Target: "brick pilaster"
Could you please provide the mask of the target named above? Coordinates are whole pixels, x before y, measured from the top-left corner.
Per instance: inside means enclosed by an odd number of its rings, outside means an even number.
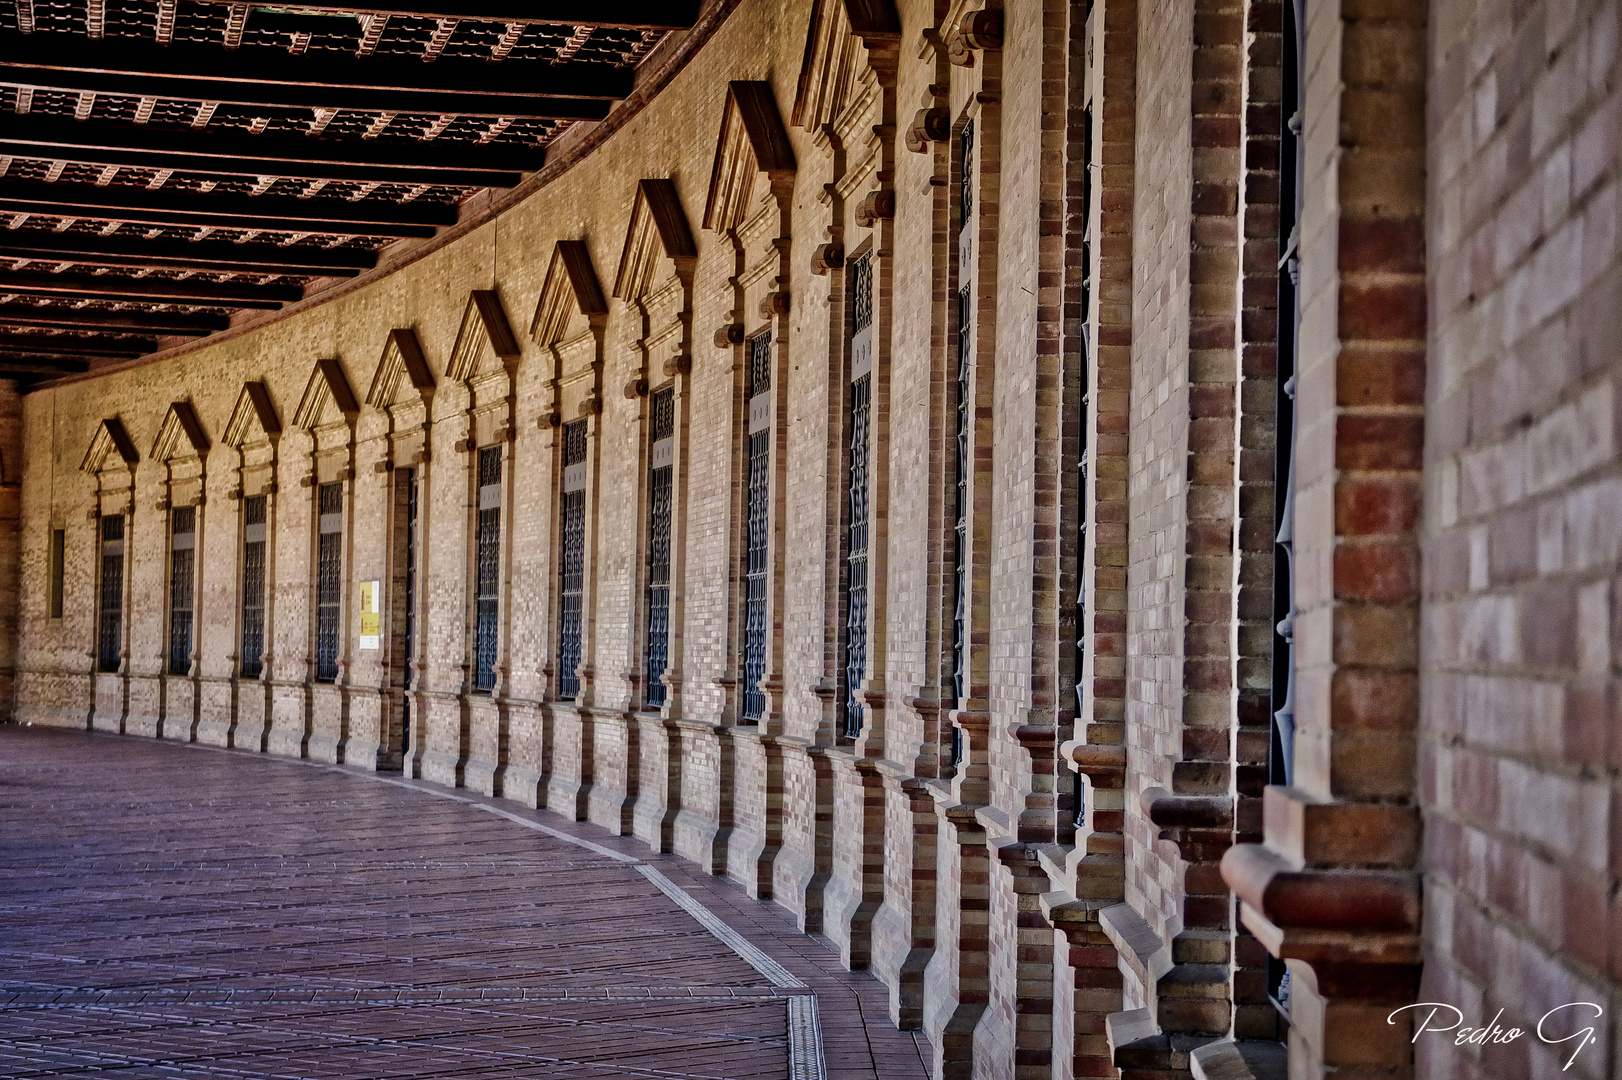
[[[1295,740],[1293,787],[1266,790],[1264,845],[1238,845],[1223,861],[1223,875],[1240,898],[1243,923],[1291,968],[1291,1075],[1403,1077],[1411,1072],[1410,1031],[1384,1022],[1391,1008],[1411,1002],[1417,983],[1419,913],[1416,751],[1419,581],[1417,532],[1423,429],[1422,404],[1392,389],[1423,385],[1427,301],[1424,271],[1426,14],[1423,5],[1369,9],[1335,0],[1309,4],[1303,137],[1305,198],[1300,226],[1300,336],[1294,464]]]

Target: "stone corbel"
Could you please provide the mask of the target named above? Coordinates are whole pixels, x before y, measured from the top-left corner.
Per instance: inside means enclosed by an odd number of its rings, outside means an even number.
[[[1140,805],[1145,815],[1158,829],[1158,839],[1175,844],[1186,862],[1214,862],[1232,845],[1234,811],[1233,798],[1226,796],[1178,795],[1159,787],[1151,787],[1140,795]]]
[[[1417,873],[1399,870],[1298,868],[1264,846],[1248,844],[1231,847],[1221,861],[1222,878],[1240,901],[1240,920],[1272,954],[1283,959],[1303,961],[1317,972],[1319,983],[1352,981],[1358,978],[1350,969],[1384,970],[1385,996],[1410,999],[1417,988],[1420,952],[1421,885]],[[1355,997],[1377,996],[1358,992]]]
[[[593,393],[582,400],[579,406],[577,415],[581,417],[587,417],[600,414],[602,410],[602,400]]]
[[[945,142],[951,138],[951,119],[949,109],[937,106],[918,110],[906,133],[905,142],[908,150],[915,153],[926,153],[931,142]]]
[[[540,414],[537,418],[537,427],[543,431],[561,427],[562,419],[560,412],[555,410]]]
[[[895,211],[895,196],[893,191],[881,189],[869,192],[858,205],[855,211],[855,219],[858,226],[870,229],[879,221],[893,218]]]
[[[643,377],[637,377],[627,381],[623,388],[624,398],[633,400],[644,396],[648,393],[649,387],[648,380]]]
[[[819,246],[814,250],[811,258],[810,269],[813,274],[819,276],[826,275],[830,270],[842,267],[845,260],[845,253],[843,244],[838,242],[831,242]]]
[[[665,360],[662,368],[663,374],[667,377],[673,377],[687,374],[691,369],[691,357],[684,353],[680,353]]]
[[[770,318],[787,314],[790,309],[790,294],[785,290],[780,290],[767,293],[762,298],[759,309],[762,318]]]
[[[975,61],[974,52],[1001,48],[1003,37],[1003,16],[1000,10],[983,9],[964,14],[958,26],[953,32],[948,43],[948,59],[954,66],[972,67]]]
[[[741,324],[734,322],[722,326],[715,331],[714,341],[717,349],[727,349],[744,343],[746,336],[744,328]]]

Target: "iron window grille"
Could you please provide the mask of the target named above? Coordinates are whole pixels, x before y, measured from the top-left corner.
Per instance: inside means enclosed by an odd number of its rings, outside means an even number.
[[[853,739],[860,735],[865,715],[859,694],[867,663],[870,407],[871,395],[873,286],[872,279],[872,257],[870,252],[852,262],[852,317],[851,380],[849,390],[849,459],[847,477],[844,674],[843,685],[843,736]]]
[[[972,122],[962,130],[959,187],[959,239],[957,313],[956,396],[954,567],[953,587],[954,603],[952,651],[952,695],[954,707],[961,709],[966,695],[969,591],[967,577],[970,458],[969,453],[969,401],[973,351],[972,233],[974,128]],[[951,763],[955,769],[964,762],[963,730],[954,724],[951,731]]]
[[[674,426],[674,388],[667,388],[653,393],[651,405],[652,414],[649,489],[650,493],[646,609],[645,674],[645,704],[650,710],[662,707],[666,699],[666,687],[661,679],[668,664]]]
[[[749,340],[747,476],[741,711],[743,720],[759,722],[765,710],[765,696],[759,684],[765,674],[767,647],[767,622],[770,434],[770,389],[772,338],[768,330]]]
[[[99,607],[98,650],[98,668],[105,672],[115,672],[120,668],[124,569],[125,519],[123,515],[112,515],[101,518],[101,573]]]
[[[341,481],[319,485],[318,492],[319,526],[318,541],[318,572],[316,626],[316,680],[323,682],[334,682],[338,674],[342,588],[342,534],[343,522]]]
[[[1075,693],[1078,715],[1084,715],[1087,632],[1085,571],[1091,514],[1089,429],[1091,370],[1090,342],[1084,330],[1080,345],[1079,366],[1082,389],[1078,419],[1079,446],[1077,483],[1078,509],[1077,518],[1075,628],[1076,637],[1074,653]],[[1081,277],[1078,297],[1084,328],[1089,325],[1085,320],[1090,317],[1093,183],[1093,107],[1089,102],[1082,114],[1082,230],[1080,260]],[[1085,783],[1081,772],[1072,773],[1072,821],[1075,828],[1082,829],[1086,826]]]
[[[402,648],[403,679],[407,689],[411,684],[416,642],[417,541],[418,489],[415,469],[404,469],[401,482],[405,487],[406,507],[406,522],[404,544],[404,630]],[[411,716],[411,700],[408,693],[402,700],[401,753],[409,751]]]
[[[196,509],[190,505],[171,509],[171,540],[169,645],[168,668],[170,674],[185,675],[190,672],[193,631],[193,622]]]
[[[567,423],[563,429],[564,453],[564,477],[561,498],[562,544],[560,575],[560,626],[558,652],[558,691],[561,698],[572,699],[579,694],[578,667],[581,659],[585,524],[586,421],[582,419]]]
[[[1302,137],[1305,0],[1292,0],[1284,5],[1281,97],[1279,234],[1285,243],[1278,262],[1278,300],[1275,409],[1275,539],[1273,569],[1273,607],[1274,629],[1270,694],[1272,706],[1268,766],[1268,783],[1287,786],[1293,782],[1294,706],[1295,672],[1293,644],[1293,442],[1297,419],[1295,393],[1300,321],[1299,274],[1299,234],[1303,200],[1304,145]],[[1289,974],[1282,960],[1269,958],[1268,995],[1285,1022],[1289,1017]]]
[[[502,475],[502,447],[493,446],[480,449],[478,455],[478,504],[476,553],[475,691],[488,693],[494,689],[499,627],[500,547]]]
[[[241,616],[242,632],[240,674],[247,678],[257,678],[261,675],[264,640],[264,615],[266,556],[267,496],[259,495],[244,499],[244,535]]]

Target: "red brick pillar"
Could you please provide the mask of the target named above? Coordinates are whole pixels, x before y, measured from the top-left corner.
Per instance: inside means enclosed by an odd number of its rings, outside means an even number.
[[[1425,231],[1425,4],[1356,7],[1341,0],[1311,0],[1306,30],[1304,205],[1300,229],[1300,343],[1296,381],[1297,427],[1294,458],[1295,732],[1293,786],[1268,788],[1264,804],[1264,844],[1237,845],[1223,858],[1223,876],[1240,899],[1242,922],[1291,970],[1290,1076],[1400,1077],[1412,1074],[1408,1029],[1384,1022],[1393,1008],[1414,1001],[1419,958],[1417,747],[1420,580],[1418,544],[1426,335]]]
[[[1067,203],[1064,219],[1066,296],[1087,296],[1087,306],[1066,310],[1062,326],[1065,357],[1085,357],[1066,409],[1085,419],[1076,439],[1085,449],[1065,455],[1067,460],[1086,460],[1085,478],[1076,494],[1080,522],[1065,518],[1065,534],[1081,538],[1076,558],[1078,581],[1062,583],[1061,594],[1082,593],[1079,670],[1074,671],[1080,708],[1059,751],[1060,783],[1068,787],[1070,771],[1085,777],[1082,808],[1060,801],[1068,818],[1081,817],[1075,829],[1059,831],[1069,842],[1052,891],[1042,898],[1043,912],[1055,930],[1055,1078],[1115,1076],[1105,1019],[1122,1008],[1124,980],[1114,947],[1098,922],[1100,910],[1124,898],[1126,580],[1132,315],[1134,154],[1136,127],[1137,0],[1099,0],[1086,22],[1072,22],[1066,143]],[[1074,4],[1071,18],[1079,20],[1081,5]]]

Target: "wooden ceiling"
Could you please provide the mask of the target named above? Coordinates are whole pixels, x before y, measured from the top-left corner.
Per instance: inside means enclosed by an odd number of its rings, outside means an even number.
[[[48,377],[130,359],[226,328],[236,310],[274,310],[323,285],[375,267],[379,249],[400,240],[428,238],[457,220],[459,204],[483,188],[510,188],[543,163],[547,145],[575,121],[602,119],[631,89],[635,68],[668,32],[693,26],[699,0],[429,0],[333,5],[299,0],[257,4],[201,0],[0,0],[0,376]]]

